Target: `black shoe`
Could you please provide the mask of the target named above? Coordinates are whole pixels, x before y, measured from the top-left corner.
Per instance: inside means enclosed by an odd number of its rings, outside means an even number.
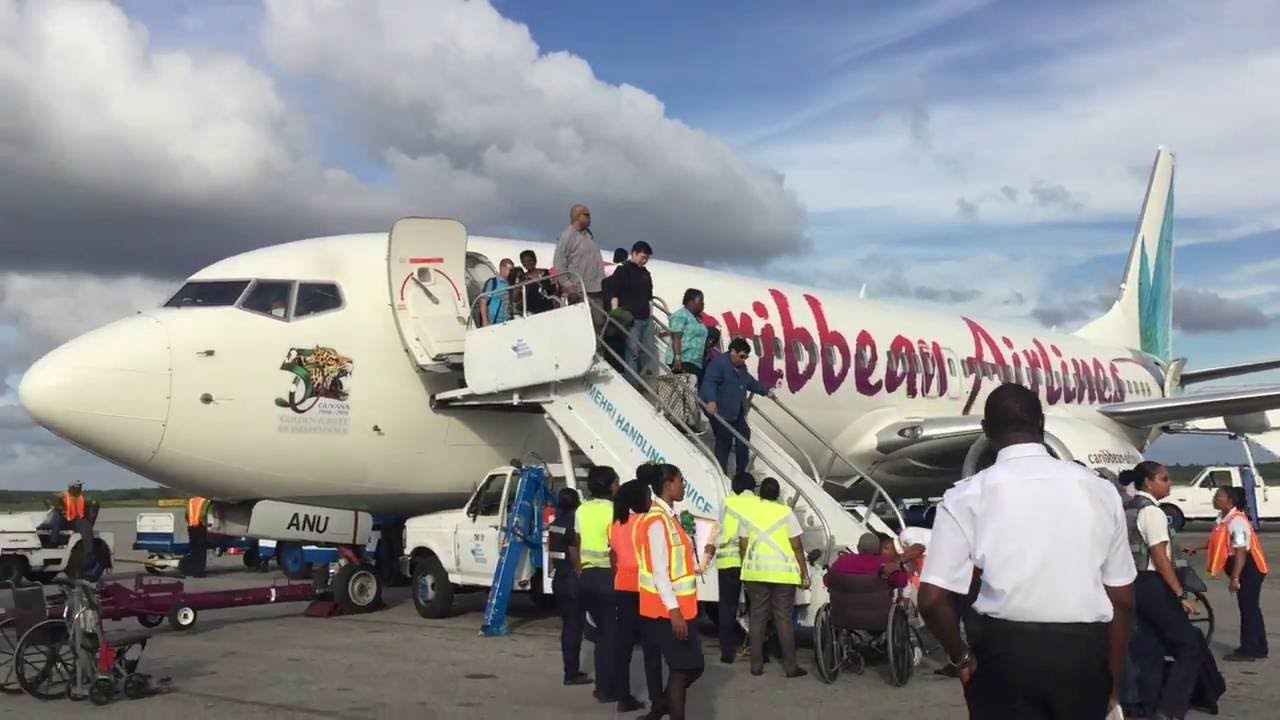
[[[1222,660],[1229,662],[1254,662],[1263,658],[1257,656],[1244,654],[1237,652],[1233,652],[1224,656]]]
[[[786,673],[785,676],[787,678],[795,678],[807,676],[808,674],[806,670],[802,668],[797,668],[794,670]]]
[[[721,655],[720,662],[724,664],[733,664],[735,659],[732,655]]]
[[[623,713],[627,713],[645,709],[646,705],[635,698],[629,696],[617,700],[617,712]]]
[[[613,703],[618,701],[618,698],[611,696],[602,696],[598,691],[594,691],[593,696],[598,702],[602,704]]]
[[[564,686],[573,686],[590,684],[594,681],[589,675],[580,672],[572,676],[566,677],[564,680]]]
[[[753,676],[759,676],[763,675],[763,669],[751,669],[749,673]]]

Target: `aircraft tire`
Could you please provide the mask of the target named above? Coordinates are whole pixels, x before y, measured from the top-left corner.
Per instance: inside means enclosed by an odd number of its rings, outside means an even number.
[[[410,585],[415,608],[421,617],[430,619],[447,618],[452,609],[453,594],[454,589],[443,566],[437,557],[430,555],[418,560],[415,564]]]
[[[374,567],[367,563],[344,563],[335,574],[332,585],[334,600],[343,614],[363,614],[371,612],[381,607],[383,583]]]
[[[0,583],[9,583],[18,584],[27,574],[27,563],[24,558],[17,556],[10,556],[8,557],[0,557]]]

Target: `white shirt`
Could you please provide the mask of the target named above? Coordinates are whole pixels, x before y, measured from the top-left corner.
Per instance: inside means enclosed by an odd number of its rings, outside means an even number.
[[[652,572],[657,592],[668,611],[677,609],[679,605],[670,577],[668,541],[665,523],[654,522],[648,527],[647,535]],[[654,506],[666,513],[676,524],[680,523],[671,507],[659,497],[654,496],[652,501]],[[693,552],[693,548],[687,550]]]
[[[1249,549],[1251,545],[1253,528],[1245,516],[1239,515],[1234,515],[1228,525],[1228,535],[1230,539],[1230,547],[1233,549]],[[1225,518],[1225,516],[1217,518],[1216,524],[1221,525]]]
[[[962,595],[969,591],[973,568],[982,568],[982,584],[974,609],[983,615],[1023,622],[1109,622],[1114,611],[1103,586],[1118,587],[1133,583],[1135,572],[1121,500],[1111,483],[1080,466],[1052,458],[1041,444],[1020,444],[1001,449],[993,466],[959,483],[946,492],[935,519],[922,581]]]
[[[1168,530],[1168,518],[1158,504],[1158,500],[1145,491],[1140,491],[1134,494],[1146,498],[1155,504],[1143,508],[1138,512],[1136,522],[1138,531],[1149,549],[1162,542],[1166,543],[1164,550],[1166,557],[1172,559],[1172,553],[1170,537]],[[1147,566],[1144,570],[1155,571],[1157,566],[1149,556]]]
[[[915,545],[923,545],[927,550],[931,537],[931,531],[927,528],[909,526],[898,535],[904,549],[910,548]]]

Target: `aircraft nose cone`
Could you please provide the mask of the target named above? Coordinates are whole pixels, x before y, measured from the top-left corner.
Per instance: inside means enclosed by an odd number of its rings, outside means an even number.
[[[164,327],[153,316],[135,315],[82,335],[46,354],[25,373],[18,389],[20,403],[36,422],[78,446],[123,465],[137,468],[149,462],[160,445],[168,415],[171,371],[169,341]]]

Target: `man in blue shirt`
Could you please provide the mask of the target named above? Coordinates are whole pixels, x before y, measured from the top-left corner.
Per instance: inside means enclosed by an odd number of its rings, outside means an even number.
[[[712,419],[712,427],[715,434],[715,455],[722,469],[727,473],[729,453],[733,450],[735,458],[735,472],[747,472],[750,450],[746,443],[739,441],[725,425],[729,426],[743,438],[749,440],[751,432],[746,420],[748,392],[774,397],[773,391],[759,383],[744,366],[752,350],[745,339],[739,337],[732,340],[727,353],[717,356],[708,365],[700,389],[700,396],[708,405],[709,412],[720,419]]]
[[[514,267],[513,261],[508,258],[500,260],[498,274],[486,281],[482,288],[483,293],[479,302],[481,324],[485,326],[499,324],[508,320],[507,299],[507,290],[510,286],[507,279]]]

